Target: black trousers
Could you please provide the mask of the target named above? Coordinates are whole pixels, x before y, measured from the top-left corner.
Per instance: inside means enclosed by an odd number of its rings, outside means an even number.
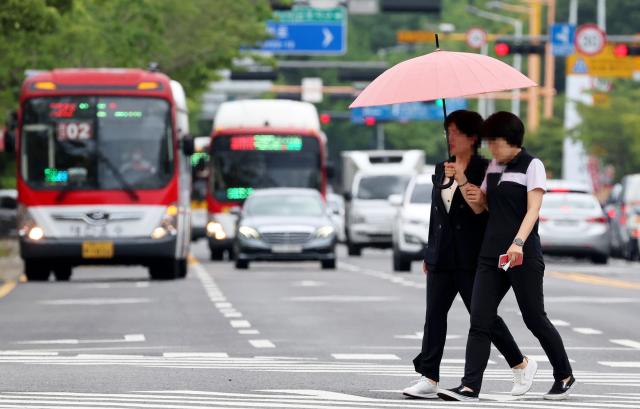
[[[533,257],[529,258],[525,256],[523,265],[510,269],[506,272],[497,267],[497,258],[480,259],[474,283],[471,312],[471,325],[467,341],[465,371],[462,384],[476,391],[480,391],[483,376],[490,353],[491,332],[497,315],[498,306],[510,287],[513,290],[524,321],[527,327],[539,341],[552,366],[555,380],[565,379],[573,373],[560,335],[548,318],[544,309],[543,280],[545,266],[542,257]]]
[[[437,382],[439,381],[439,370],[444,350],[447,330],[447,315],[457,294],[459,293],[468,311],[471,311],[475,271],[471,270],[447,270],[443,271],[431,271],[427,273],[427,291],[426,314],[421,353],[413,360],[415,371]],[[497,314],[491,322],[491,340],[506,359],[510,367],[520,364],[524,359],[516,343],[503,320]]]

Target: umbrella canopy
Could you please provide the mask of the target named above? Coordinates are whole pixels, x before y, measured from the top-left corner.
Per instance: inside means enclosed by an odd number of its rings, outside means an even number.
[[[538,85],[516,69],[497,59],[482,54],[437,50],[431,53],[404,61],[386,70],[365,88],[350,106],[351,108],[433,100],[458,97],[537,86]]]

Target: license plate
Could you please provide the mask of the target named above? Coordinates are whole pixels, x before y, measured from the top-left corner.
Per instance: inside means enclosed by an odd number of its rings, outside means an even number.
[[[86,242],[86,241],[82,243],[82,257],[88,259],[100,259],[113,258],[114,254],[114,249],[113,242],[109,241],[104,241]]]
[[[302,251],[302,246],[300,245],[276,245],[272,246],[272,252],[275,253],[301,253]]]
[[[572,220],[558,220],[560,221],[556,221],[556,225],[566,227],[571,227],[576,226],[578,225],[578,221]]]

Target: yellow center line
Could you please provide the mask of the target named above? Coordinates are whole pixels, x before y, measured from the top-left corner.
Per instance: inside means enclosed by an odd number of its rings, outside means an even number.
[[[547,272],[546,274],[552,277],[560,279],[589,284],[610,287],[628,289],[640,289],[640,283],[611,278],[604,277],[581,273],[569,272]]]
[[[15,280],[11,280],[4,283],[4,284],[0,286],[0,299],[6,296],[17,286],[17,282]]]
[[[189,254],[187,260],[188,260],[188,264],[191,265],[199,264],[199,262],[196,257],[192,254]]]

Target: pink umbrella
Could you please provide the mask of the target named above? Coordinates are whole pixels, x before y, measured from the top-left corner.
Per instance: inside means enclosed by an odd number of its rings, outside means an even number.
[[[364,89],[349,107],[353,108],[442,99],[444,117],[447,117],[445,99],[536,86],[537,84],[517,70],[501,61],[485,55],[471,53],[444,51],[439,49],[438,35],[435,36],[437,50],[431,53],[404,61],[392,67],[381,74]],[[453,179],[443,185],[439,188],[447,188],[452,185]],[[444,128],[448,146],[448,130]]]
[[[497,59],[481,54],[437,50],[431,53],[404,61],[385,71],[366,87],[349,107],[353,108],[411,102],[428,101],[439,99],[454,98],[472,95],[537,86],[538,85],[516,69]]]

